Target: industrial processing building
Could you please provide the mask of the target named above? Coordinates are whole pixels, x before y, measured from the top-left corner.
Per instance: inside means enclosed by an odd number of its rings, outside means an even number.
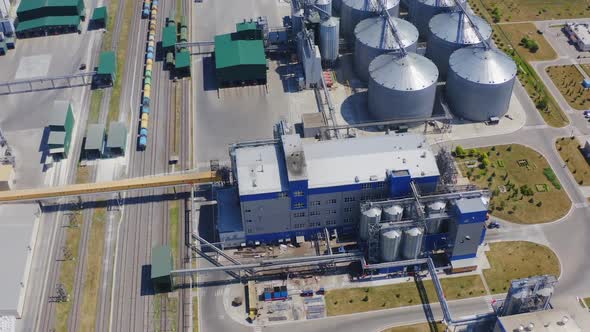
[[[70,101],[56,101],[51,112],[51,118],[48,125],[49,133],[47,140],[48,151],[49,155],[59,157],[66,157],[68,156],[74,124],[74,117],[72,107]]]
[[[237,144],[231,148],[232,168],[235,186],[217,190],[219,238],[228,247],[250,244],[288,242],[298,237],[312,238],[325,229],[340,234],[359,234],[360,242],[366,242],[369,262],[384,262],[417,258],[427,253],[446,253],[450,262],[474,258],[485,233],[484,224],[487,212],[487,199],[484,192],[478,191],[449,195],[436,191],[440,176],[435,156],[421,134],[389,135],[322,141],[305,139],[293,134],[286,134],[276,140],[257,143]],[[380,235],[386,240],[397,235],[389,231],[398,231],[396,243],[379,242]],[[466,268],[474,266],[473,262],[462,261],[457,267]],[[392,246],[391,252],[379,253],[384,246]],[[400,245],[408,247],[401,252]]]
[[[578,47],[580,51],[590,51],[590,24],[586,23],[573,23],[569,22],[564,25],[564,30],[572,43]]]
[[[83,0],[23,0],[20,4],[17,11],[18,23],[16,30],[17,36],[21,38],[39,35],[54,34],[73,32],[80,32],[80,23],[85,17],[85,6]]]
[[[218,87],[248,84],[266,84],[267,76],[267,64],[264,45],[262,37],[263,31],[259,27],[256,22],[245,22],[236,24],[237,32],[219,35],[215,36],[215,68]]]

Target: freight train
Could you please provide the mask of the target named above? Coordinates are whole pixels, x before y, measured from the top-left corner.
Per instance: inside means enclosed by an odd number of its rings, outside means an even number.
[[[155,39],[156,23],[158,7],[158,0],[145,0],[142,15],[145,18],[150,17],[148,38],[146,50],[143,89],[143,93],[141,105],[140,120],[137,150],[145,150],[147,144],[149,117],[150,111],[153,63],[155,59]]]

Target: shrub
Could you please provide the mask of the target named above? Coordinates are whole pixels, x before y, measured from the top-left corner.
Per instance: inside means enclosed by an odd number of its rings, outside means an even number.
[[[463,146],[457,145],[457,147],[455,149],[455,154],[457,157],[461,157],[465,156],[466,152],[465,151],[462,147]]]
[[[561,189],[561,186],[554,172],[551,168],[545,168],[543,171],[543,173],[546,177],[553,185],[557,190]]]

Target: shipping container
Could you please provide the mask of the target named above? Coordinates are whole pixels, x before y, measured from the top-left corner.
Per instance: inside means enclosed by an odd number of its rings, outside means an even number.
[[[146,148],[147,144],[147,137],[145,136],[140,136],[139,139],[139,149],[143,149],[142,150]]]
[[[149,106],[142,106],[141,112],[142,114],[146,113],[144,114],[149,114],[150,112]]]
[[[147,137],[148,132],[147,128],[141,128],[140,131],[140,136],[144,136]]]

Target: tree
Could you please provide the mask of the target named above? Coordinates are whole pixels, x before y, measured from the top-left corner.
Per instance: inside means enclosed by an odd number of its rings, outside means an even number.
[[[464,156],[466,152],[465,151],[461,145],[457,145],[457,147],[455,149],[455,155],[458,157],[462,157]]]
[[[528,48],[530,52],[535,53],[538,51],[539,47],[536,41],[532,40],[530,40],[531,42]]]

